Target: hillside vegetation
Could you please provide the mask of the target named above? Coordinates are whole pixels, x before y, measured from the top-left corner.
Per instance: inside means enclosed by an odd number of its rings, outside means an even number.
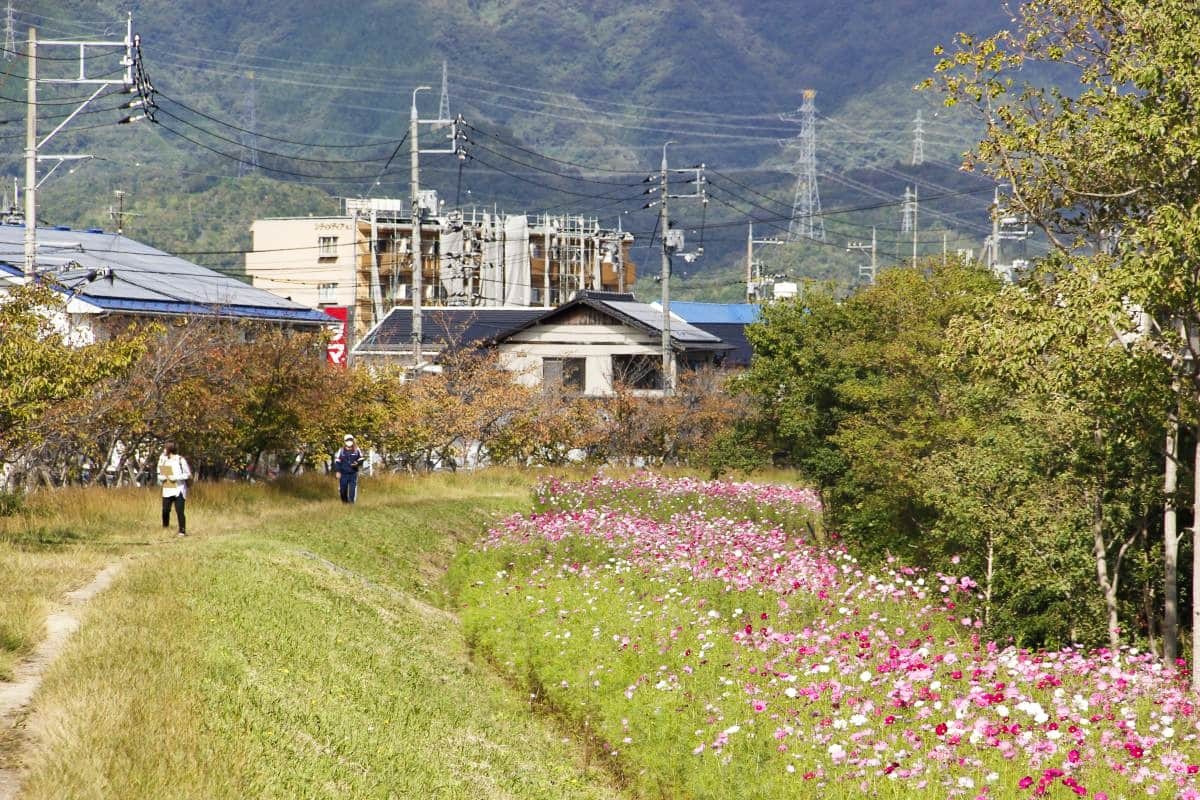
[[[894,169],[911,155],[911,121],[919,108],[929,123],[928,157],[951,162],[972,142],[968,120],[939,112],[936,98],[914,95],[910,87],[931,69],[931,48],[960,29],[991,31],[1004,20],[993,2],[867,3],[848,10],[840,3],[737,2],[718,6],[680,0],[618,4],[498,2],[367,3],[331,12],[319,4],[211,3],[189,9],[184,21],[176,4],[155,0],[137,5],[133,26],[141,34],[147,72],[160,94],[159,125],[92,127],[121,113],[101,110],[78,121],[54,140],[66,152],[93,152],[99,159],[53,177],[43,189],[42,216],[47,223],[112,226],[106,214],[115,189],[127,190],[127,232],[159,246],[206,253],[195,258],[214,267],[238,266],[252,218],[335,209],[338,195],[408,194],[407,158],[386,163],[406,131],[411,89],[421,83],[433,88],[420,99],[422,116],[436,116],[442,59],[448,61],[451,108],[479,129],[463,172],[447,157],[424,158],[423,184],[440,190],[447,202],[599,214],[610,226],[621,220],[649,248],[655,223],[635,197],[615,203],[612,182],[640,183],[643,171],[657,167],[663,140],[674,139],[673,163],[705,162],[753,190],[712,177],[715,198],[703,214],[696,204],[679,204],[678,215],[690,229],[710,225],[697,275],[735,263],[744,250],[744,218],[751,213],[764,219],[761,236],[785,232],[792,199],[791,155],[778,146],[798,129],[777,116],[799,106],[801,89],[817,89],[821,167],[841,171],[872,164]],[[28,24],[37,25],[41,37],[121,36],[124,6],[51,1],[17,11],[19,47]],[[881,219],[855,214],[829,237],[836,246],[776,258],[780,269],[846,281],[856,263],[840,253],[845,238],[865,238],[872,223],[897,228],[900,213],[894,207]],[[883,196],[822,179],[825,208],[852,208],[900,199],[907,175],[867,171],[856,178]],[[23,116],[22,59],[9,60],[0,104],[5,119]],[[4,174],[21,175],[21,137],[12,137]],[[43,103],[78,96],[79,87],[42,88]],[[963,214],[962,223],[986,221],[986,196]],[[923,176],[953,190],[967,186],[952,175]],[[45,106],[46,125],[63,106]],[[241,128],[275,138],[250,139]],[[46,60],[42,75],[63,66]],[[940,246],[940,233],[933,231],[928,247]]]

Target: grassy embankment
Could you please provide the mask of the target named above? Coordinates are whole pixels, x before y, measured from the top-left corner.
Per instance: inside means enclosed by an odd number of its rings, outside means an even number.
[[[603,774],[586,766],[584,752],[542,719],[530,714],[528,700],[471,660],[456,620],[445,608],[442,569],[460,542],[473,540],[494,515],[528,507],[529,483],[523,475],[492,474],[369,481],[357,508],[343,509],[328,481],[309,480],[272,487],[235,485],[199,486],[189,501],[191,538],[180,540],[159,528],[153,491],[64,491],[35,496],[25,515],[0,519],[0,672],[7,673],[39,640],[47,612],[64,592],[84,584],[105,564],[126,557],[126,567],[113,586],[90,603],[83,626],[45,677],[28,731],[32,746],[22,798],[425,797],[605,797],[617,794]]]

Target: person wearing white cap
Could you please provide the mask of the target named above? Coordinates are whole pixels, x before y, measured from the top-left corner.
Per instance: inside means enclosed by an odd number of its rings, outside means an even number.
[[[343,446],[336,455],[334,462],[334,469],[339,477],[339,494],[343,503],[354,503],[356,499],[358,473],[364,459],[362,451],[357,447],[354,436],[350,434],[345,434]]]

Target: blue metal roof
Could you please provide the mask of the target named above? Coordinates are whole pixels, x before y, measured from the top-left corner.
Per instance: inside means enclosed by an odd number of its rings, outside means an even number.
[[[62,284],[71,287],[74,297],[100,308],[131,313],[251,318],[309,325],[329,324],[335,321],[327,315],[218,272],[128,238],[94,229],[75,230],[59,228],[38,228],[38,268]],[[24,225],[0,225],[0,267],[7,275],[23,276],[24,252]],[[111,270],[112,278],[87,282],[86,277],[91,270]]]
[[[309,322],[323,324],[335,324],[339,322],[322,311],[314,310],[300,310],[234,305],[212,306],[199,303],[187,303],[109,298],[86,298],[89,303],[104,309],[131,312],[139,312],[153,314],[195,315],[289,321]]]
[[[693,324],[748,324],[758,321],[761,307],[757,304],[727,304],[681,301],[672,301],[670,305],[672,313]]]

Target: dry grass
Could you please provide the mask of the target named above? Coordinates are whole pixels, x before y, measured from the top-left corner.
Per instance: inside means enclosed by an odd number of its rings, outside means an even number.
[[[0,598],[0,620],[16,613],[38,618],[47,603],[121,553],[142,552],[110,589],[91,603],[82,629],[45,677],[29,726],[34,747],[23,798],[185,798],[504,797],[587,798],[615,796],[604,776],[583,768],[580,750],[528,710],[528,702],[471,659],[454,616],[442,608],[441,568],[462,541],[474,538],[491,517],[527,506],[530,477],[516,472],[365,480],[359,505],[343,508],[330,481],[310,478],[270,486],[202,485],[188,502],[190,539],[178,540],[157,528],[157,500],[151,492],[73,493],[70,506],[35,509],[22,530],[15,519],[0,523],[0,554],[14,555],[11,576],[25,599]],[[33,533],[36,528],[79,532],[69,543]],[[38,624],[21,623],[25,639]]]

